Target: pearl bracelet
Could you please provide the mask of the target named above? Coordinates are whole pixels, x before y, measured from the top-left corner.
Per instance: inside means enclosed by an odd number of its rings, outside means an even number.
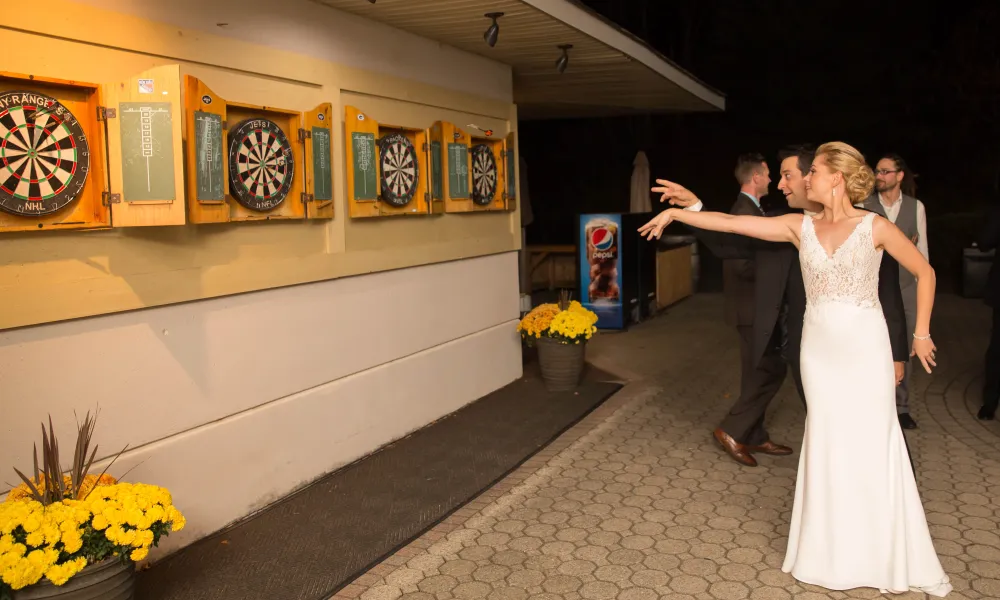
[[[930,334],[929,334],[925,336],[919,336],[914,333],[913,336],[914,339],[923,341],[930,340],[931,338]]]

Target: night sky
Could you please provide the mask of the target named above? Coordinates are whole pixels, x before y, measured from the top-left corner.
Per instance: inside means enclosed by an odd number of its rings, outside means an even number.
[[[960,250],[975,235],[980,213],[1000,196],[1000,2],[867,2],[854,5],[766,0],[747,2],[708,2],[693,0],[584,0],[584,4],[649,42],[656,50],[727,96],[727,111],[719,114],[521,122],[521,151],[527,162],[535,223],[528,228],[529,243],[573,243],[573,213],[603,211],[627,211],[632,158],[640,148],[648,154],[653,175],[672,178],[695,190],[711,208],[728,210],[739,189],[731,172],[739,152],[760,151],[776,170],[776,151],[789,143],[821,143],[838,139],[857,146],[873,165],[881,153],[896,151],[903,155],[917,174],[917,195],[928,207],[930,253],[936,267],[958,265]],[[772,200],[781,197],[772,185]]]

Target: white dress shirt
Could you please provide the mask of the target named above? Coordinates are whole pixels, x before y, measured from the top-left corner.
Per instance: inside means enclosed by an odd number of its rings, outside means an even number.
[[[918,230],[916,243],[917,247],[925,259],[929,261],[929,252],[926,233],[926,217],[925,206],[920,200],[916,200],[917,205],[916,214],[917,230]],[[878,197],[879,201],[882,206],[888,220],[895,223],[900,211],[902,203],[901,198],[892,204],[888,204],[879,192]]]

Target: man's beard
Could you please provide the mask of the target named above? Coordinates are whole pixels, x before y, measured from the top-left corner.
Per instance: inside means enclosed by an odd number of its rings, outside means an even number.
[[[876,182],[876,188],[879,192],[883,192],[887,191],[893,187],[886,183],[880,183]]]

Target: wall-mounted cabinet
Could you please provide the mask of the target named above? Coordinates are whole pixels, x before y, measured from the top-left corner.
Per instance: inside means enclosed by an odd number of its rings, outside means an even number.
[[[173,65],[153,68],[120,82],[96,84],[47,78],[28,74],[0,73],[0,151],[0,232],[176,225],[185,223],[182,148],[182,106],[179,66]]]
[[[510,195],[509,164],[514,158],[508,154],[510,136],[506,139],[496,139],[491,136],[474,136],[451,123],[440,121],[431,126],[430,132],[433,166],[432,213],[460,213],[514,210],[507,205]]]
[[[312,218],[329,218],[333,216],[330,104],[326,103],[304,114],[297,111],[225,100],[194,76],[186,76],[188,191],[190,220],[195,223],[211,223]]]
[[[355,107],[346,106],[344,120],[348,195],[351,216],[356,218],[404,215],[428,215],[431,211],[431,162],[430,131],[423,129],[380,123]]]

